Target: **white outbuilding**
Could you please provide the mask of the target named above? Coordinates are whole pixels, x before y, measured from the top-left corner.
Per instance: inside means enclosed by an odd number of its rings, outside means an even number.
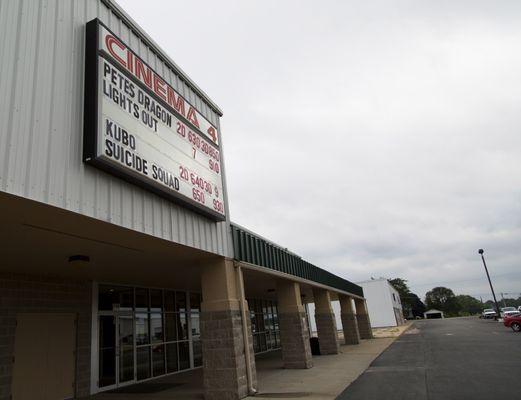
[[[431,309],[425,312],[424,313],[424,319],[443,319],[444,317],[444,312],[436,309]]]
[[[362,286],[368,309],[370,319],[372,327],[388,327],[401,325],[405,323],[402,306],[398,291],[394,288],[386,278],[379,278],[356,283]]]

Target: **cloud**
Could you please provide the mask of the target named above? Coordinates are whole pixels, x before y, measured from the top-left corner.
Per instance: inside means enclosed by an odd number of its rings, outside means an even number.
[[[295,251],[303,257],[352,281],[367,279],[371,276],[404,277],[421,296],[436,283],[443,282],[457,292],[487,296],[488,288],[476,249],[484,247],[500,292],[521,292],[521,161],[521,52],[521,5],[517,2],[503,2],[501,6],[485,1],[320,2],[286,1],[241,2],[237,1],[182,3],[121,1],[122,5],[224,110],[222,124],[231,214],[233,220]],[[191,32],[181,36],[175,32]]]

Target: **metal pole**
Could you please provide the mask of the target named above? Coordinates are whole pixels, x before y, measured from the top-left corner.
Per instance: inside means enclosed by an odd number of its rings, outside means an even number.
[[[483,253],[484,253],[483,249],[479,249],[479,251],[478,251],[481,256],[486,273],[488,280],[493,296],[494,301],[496,308],[496,312],[497,314],[496,319],[500,318],[500,310],[491,281],[489,274],[484,257]]]
[[[248,394],[253,396],[257,393],[257,389],[253,387],[253,372],[251,362],[251,358],[249,342],[249,336],[248,321],[249,315],[247,315],[247,305],[245,297],[244,280],[240,264],[234,263],[236,270],[236,279],[237,289],[239,293],[239,304],[241,315],[243,334],[243,340],[245,357],[246,371],[246,377],[248,389]]]
[[[504,308],[505,306],[506,308],[506,303],[505,301],[504,294],[505,293],[501,292],[501,296]]]

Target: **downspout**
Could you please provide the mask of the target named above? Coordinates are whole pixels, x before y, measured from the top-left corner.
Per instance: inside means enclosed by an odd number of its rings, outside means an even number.
[[[243,276],[241,267],[238,263],[234,263],[236,270],[236,279],[237,287],[239,294],[239,301],[243,334],[243,338],[245,358],[246,368],[246,372],[248,391],[248,395],[254,395],[258,392],[253,386],[253,381],[251,363],[251,355],[249,350],[249,346],[248,317],[246,313],[246,305],[244,285]]]

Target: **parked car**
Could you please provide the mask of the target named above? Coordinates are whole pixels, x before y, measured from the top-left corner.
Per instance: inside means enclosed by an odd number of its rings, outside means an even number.
[[[521,306],[519,306],[518,309],[519,312],[521,312]]]
[[[521,332],[521,313],[518,312],[517,314],[505,315],[504,319],[503,320],[504,326],[509,327],[514,331],[517,332]]]
[[[493,309],[484,309],[482,313],[481,318],[486,319],[494,319],[497,315],[496,311]]]
[[[502,318],[506,316],[518,314],[519,312],[519,310],[514,307],[504,307],[500,309],[501,316]]]

